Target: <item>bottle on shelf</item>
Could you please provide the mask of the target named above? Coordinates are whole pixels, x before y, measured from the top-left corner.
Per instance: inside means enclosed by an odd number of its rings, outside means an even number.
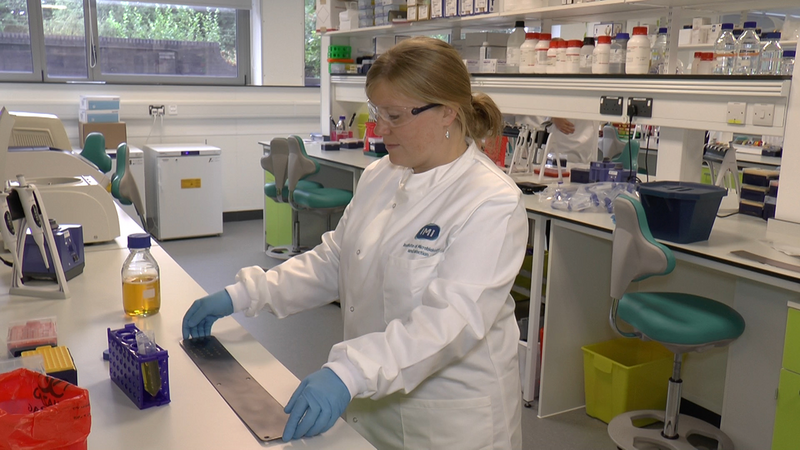
[[[644,26],[637,26],[633,28],[633,37],[628,41],[626,54],[625,67],[625,73],[630,74],[648,74],[650,67],[651,52],[650,41],[647,35],[648,29]]]
[[[785,50],[783,53],[783,57],[781,65],[781,75],[793,75],[794,68],[796,55],[796,50]]]
[[[734,72],[735,75],[757,75],[760,68],[760,61],[761,45],[759,37],[756,31],[756,22],[752,21],[744,22],[744,31],[738,39],[736,46],[736,56]]]
[[[609,74],[609,69],[611,38],[610,36],[598,36],[597,43],[593,52],[592,69],[593,74]]]
[[[594,38],[590,37],[586,37],[583,41],[583,45],[580,51],[580,57],[579,72],[581,73],[588,74],[592,73],[593,53],[595,49],[595,42]]]
[[[694,52],[693,59],[691,66],[691,74],[699,74],[700,66],[702,58],[702,52],[696,51],[698,52]]]
[[[783,50],[780,43],[781,33],[779,32],[772,32],[770,33],[763,33],[762,38],[762,46],[760,60],[760,65],[759,74],[764,75],[781,75],[781,70],[780,68],[783,56]]]
[[[489,42],[486,41],[485,40],[480,48],[479,57],[479,61],[482,61],[486,59],[491,59]]]
[[[348,136],[347,129],[346,116],[340,115],[337,123],[336,124],[336,130],[337,140],[347,138]]]
[[[733,23],[723,23],[721,33],[714,45],[715,59],[715,63],[714,74],[725,75],[731,75],[734,69],[736,50],[736,39],[733,34]]]
[[[526,35],[524,21],[516,21],[514,28],[507,41],[506,59],[507,71],[510,73],[518,73],[519,71],[521,55],[521,47],[526,41]]]
[[[668,27],[660,27],[650,53],[650,66],[649,73],[654,74],[666,74],[667,70],[668,46]]]
[[[698,74],[706,75],[713,74],[714,66],[715,52],[702,52],[700,56],[700,61],[699,65]]]
[[[628,33],[618,33],[611,44],[611,48],[609,64],[609,73],[614,74],[622,74],[626,73],[625,66],[628,41],[630,37]]]
[[[581,40],[569,40],[566,55],[567,60],[566,63],[566,73],[576,74],[580,73],[581,54],[582,46],[583,45]]]
[[[130,252],[123,264],[121,272],[122,280],[122,286],[123,308],[126,315],[133,316],[149,316],[158,312],[161,304],[160,289],[160,271],[157,263],[150,252],[151,241],[149,234],[145,233],[128,235],[128,247]]]
[[[567,55],[568,41],[562,39],[558,41],[558,44],[556,50],[556,63],[554,73],[560,74],[567,73]]]
[[[551,40],[547,53],[547,57],[545,66],[547,74],[552,74],[556,73],[557,52],[560,39],[556,38]]]
[[[520,49],[520,56],[519,73],[535,73],[535,67],[537,58],[536,51],[536,47],[539,41],[539,33],[526,33],[526,38]]]
[[[551,42],[551,33],[540,33],[539,40],[535,47],[536,53],[536,61],[534,69],[534,73],[542,74],[547,73],[548,61],[548,54]]]

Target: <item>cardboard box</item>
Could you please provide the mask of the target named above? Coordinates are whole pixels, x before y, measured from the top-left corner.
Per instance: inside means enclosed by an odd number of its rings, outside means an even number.
[[[345,11],[346,9],[345,3],[335,0],[316,0],[316,15],[317,13],[316,30],[319,32],[325,32],[331,30],[339,30],[339,13]]]
[[[106,144],[106,149],[116,149],[120,143],[127,142],[126,125],[124,122],[110,123],[89,123],[79,122],[79,126],[80,146],[83,147],[87,135],[92,132],[99,132],[104,135]]]
[[[418,10],[417,14],[419,22],[420,21],[425,20],[429,20],[431,17],[431,4],[425,4],[423,5],[419,5],[417,6]]]
[[[459,0],[445,0],[445,12],[444,17],[457,17],[459,12]]]
[[[431,3],[430,18],[432,19],[439,18],[444,16],[444,0],[432,0]]]
[[[461,0],[459,8],[459,16],[466,16],[474,14],[474,0]]]

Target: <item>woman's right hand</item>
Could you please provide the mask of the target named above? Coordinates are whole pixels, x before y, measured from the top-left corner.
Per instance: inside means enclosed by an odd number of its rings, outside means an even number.
[[[192,337],[205,337],[210,335],[212,324],[218,319],[229,315],[233,313],[233,306],[231,298],[225,289],[197,300],[191,306],[184,316],[182,326],[184,339],[188,339]]]

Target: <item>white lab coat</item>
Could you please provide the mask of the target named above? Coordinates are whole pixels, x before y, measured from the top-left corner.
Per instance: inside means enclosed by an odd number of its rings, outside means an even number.
[[[386,157],[365,169],[354,197],[335,230],[325,234],[319,246],[264,273],[259,267],[244,268],[237,275],[237,283],[228,287],[236,308],[252,315],[264,307],[280,318],[340,299],[344,323],[344,341],[332,347],[327,365],[344,381],[354,398],[346,412],[347,421],[379,449],[521,449],[521,390],[517,352],[519,335],[510,289],[522,263],[527,240],[527,220],[519,189],[473,143],[458,160],[420,174],[391,163]]]
[[[599,123],[595,121],[569,119],[575,126],[575,131],[571,134],[567,135],[558,130],[554,125],[550,126],[548,130],[550,133],[545,149],[545,154],[558,153],[569,162],[587,164],[598,159],[598,147]],[[521,123],[525,123],[537,128],[541,126],[542,120],[536,116],[525,116],[519,119]]]

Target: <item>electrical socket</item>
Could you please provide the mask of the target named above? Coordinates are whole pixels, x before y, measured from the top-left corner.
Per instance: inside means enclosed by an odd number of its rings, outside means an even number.
[[[600,114],[621,116],[623,113],[623,97],[613,97],[601,96],[600,101]]]
[[[165,114],[165,106],[163,105],[149,105],[149,115],[152,116],[164,116]]]
[[[652,116],[653,98],[629,98],[628,101],[629,112],[631,107],[636,107],[634,116],[649,118],[653,117]]]

